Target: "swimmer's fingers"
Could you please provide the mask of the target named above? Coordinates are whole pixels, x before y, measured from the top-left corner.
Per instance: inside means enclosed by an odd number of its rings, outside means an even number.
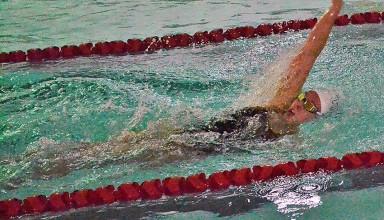
[[[343,0],[331,0],[332,2],[332,7],[336,9],[341,10],[341,9],[343,5]]]

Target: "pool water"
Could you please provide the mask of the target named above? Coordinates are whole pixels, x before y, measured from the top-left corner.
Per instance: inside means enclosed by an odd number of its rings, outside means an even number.
[[[263,38],[247,39],[213,45],[156,52],[151,54],[82,58],[36,63],[3,64],[0,69],[0,200],[91,188],[112,184],[117,186],[123,183],[175,176],[183,176],[203,172],[209,174],[220,170],[265,165],[272,165],[282,162],[326,156],[340,157],[348,153],[384,149],[384,126],[382,121],[384,108],[381,102],[384,91],[383,86],[384,28],[382,24],[339,27],[334,29],[328,43],[305,85],[305,89],[319,89],[330,88],[338,94],[338,105],[328,116],[301,126],[299,134],[285,136],[277,141],[264,143],[246,142],[231,143],[230,147],[239,150],[213,155],[189,153],[187,148],[176,154],[159,143],[145,143],[134,150],[118,153],[113,151],[116,141],[131,131],[148,130],[153,133],[172,128],[186,128],[199,125],[213,117],[254,102],[259,98],[253,95],[272,83],[269,69],[282,67],[287,54],[296,50],[306,39],[307,31]],[[286,20],[319,17],[330,4],[325,1],[297,1],[293,2],[240,0],[236,1],[109,1],[53,1],[0,1],[0,51],[4,52],[101,41],[122,40],[187,32],[191,34],[197,31],[269,23]],[[322,173],[295,178],[280,178],[271,182],[218,192],[174,198],[164,198],[159,201],[144,201],[71,211],[53,216],[47,213],[44,218],[65,218],[76,219],[79,215],[84,219],[108,218],[127,219],[137,218],[192,219],[220,218],[267,219],[313,219],[323,216],[327,218],[378,219],[383,215],[384,173],[382,167],[330,175]],[[351,14],[359,12],[384,10],[382,1],[346,1],[343,13]]]

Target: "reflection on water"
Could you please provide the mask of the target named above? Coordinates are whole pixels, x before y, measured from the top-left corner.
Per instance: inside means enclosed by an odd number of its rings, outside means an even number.
[[[320,192],[327,190],[331,180],[331,176],[324,174],[319,174],[315,175],[305,175],[299,178],[292,178],[286,177],[274,179],[274,180],[261,185],[260,187],[261,189],[257,192],[259,196],[273,202],[273,203],[277,205],[277,210],[282,213],[287,214],[293,218],[301,215],[304,211],[308,209],[313,208],[322,204],[321,199]]]

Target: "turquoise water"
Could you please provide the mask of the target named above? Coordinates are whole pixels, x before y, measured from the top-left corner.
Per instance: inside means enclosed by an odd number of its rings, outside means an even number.
[[[185,176],[201,172],[210,173],[220,170],[271,164],[293,160],[326,156],[342,157],[345,153],[384,149],[383,107],[381,101],[384,92],[383,85],[384,28],[382,24],[374,25],[339,27],[334,30],[329,42],[314,68],[304,88],[331,88],[339,93],[339,106],[322,119],[302,126],[299,134],[285,137],[278,141],[261,145],[250,142],[233,144],[245,151],[215,155],[195,155],[185,150],[176,155],[169,153],[169,149],[144,146],[142,151],[119,154],[110,153],[114,142],[124,130],[138,131],[146,129],[156,131],[158,123],[179,127],[184,127],[251,102],[248,95],[261,87],[268,68],[305,41],[308,32],[292,33],[281,36],[238,41],[195,48],[179,49],[134,56],[94,57],[38,63],[5,64],[0,69],[0,146],[1,150],[0,183],[1,188],[0,199],[23,198],[27,196],[102,186],[172,176]],[[117,1],[112,2],[92,1],[28,1],[1,1],[0,6],[0,51],[25,50],[33,48],[132,38],[185,32],[192,34],[197,31],[273,22],[285,20],[319,17],[328,6],[329,2],[299,1],[284,3],[277,1],[219,1]],[[337,216],[368,216],[366,205],[371,203],[369,217],[377,220],[382,214],[383,179],[372,185],[368,182],[347,184],[352,175],[342,176],[321,174],[310,178],[281,179],[270,186],[252,186],[235,192],[235,196],[222,201],[219,194],[209,193],[200,198],[191,195],[190,210],[180,211],[180,207],[151,212],[151,207],[158,203],[168,204],[172,199],[99,208],[97,213],[112,213],[117,210],[142,211],[137,207],[146,207],[144,214],[136,217],[153,218],[214,218],[218,217],[254,219],[282,219],[289,218],[312,219],[332,212]],[[301,184],[307,188],[315,184],[320,189],[285,198],[281,193],[256,193],[254,189],[278,188],[282,185],[288,189]],[[343,13],[351,14],[364,11],[383,10],[382,1],[347,1]],[[250,206],[230,207],[244,197],[253,199]],[[354,212],[343,212],[340,205],[348,201],[355,207]],[[70,218],[84,212],[86,217],[92,215],[85,210],[62,214]],[[217,203],[222,204],[216,209],[207,211],[204,207]],[[296,209],[288,209],[280,204],[295,204]],[[343,187],[347,190],[331,190],[333,186]],[[376,174],[365,175],[370,180]],[[369,171],[381,175],[383,171]],[[123,214],[115,218],[128,218]],[[231,191],[223,193],[227,198]]]

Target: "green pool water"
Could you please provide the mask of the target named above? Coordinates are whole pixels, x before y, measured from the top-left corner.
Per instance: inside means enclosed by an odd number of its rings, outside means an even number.
[[[137,55],[80,58],[37,63],[4,64],[0,68],[0,200],[92,188],[112,184],[117,186],[123,183],[175,176],[183,176],[203,172],[209,174],[220,170],[265,165],[272,165],[282,162],[326,156],[340,157],[348,153],[384,149],[384,108],[382,104],[383,89],[384,25],[378,24],[335,28],[326,47],[318,60],[304,89],[331,89],[339,95],[338,104],[328,116],[301,126],[299,134],[286,136],[277,141],[260,144],[249,142],[232,144],[243,151],[211,155],[196,155],[185,151],[175,156],[168,156],[166,148],[154,151],[147,145],[140,154],[110,154],[111,144],[125,131],[157,130],[156,124],[160,123],[176,127],[185,127],[204,122],[212,117],[254,102],[253,94],[263,88],[268,81],[268,68],[283,65],[286,54],[297,49],[305,40],[308,32],[290,33],[284,35],[242,40],[224,43]],[[319,17],[328,6],[329,2],[301,1],[282,3],[278,1],[240,1],[83,1],[79,3],[75,1],[0,1],[0,52],[93,42],[125,39],[186,32],[192,34],[197,31],[276,22],[286,20]],[[63,213],[54,216],[47,214],[44,218],[75,218],[80,215],[88,219],[107,218],[129,219],[133,218],[180,219],[234,218],[251,219],[316,219],[320,218],[379,219],[383,214],[383,169],[364,171],[365,181],[349,181],[354,175],[347,172],[339,175],[320,174],[296,179],[282,178],[266,186],[254,184],[245,188],[226,192],[192,195],[180,199],[166,198],[159,201],[122,204]],[[367,11],[383,11],[382,1],[346,1],[343,13],[350,14]],[[80,153],[95,145],[99,146],[92,155]],[[299,186],[304,186],[305,190],[292,194]],[[180,208],[185,204],[189,209]],[[368,181],[374,178],[373,185]]]

